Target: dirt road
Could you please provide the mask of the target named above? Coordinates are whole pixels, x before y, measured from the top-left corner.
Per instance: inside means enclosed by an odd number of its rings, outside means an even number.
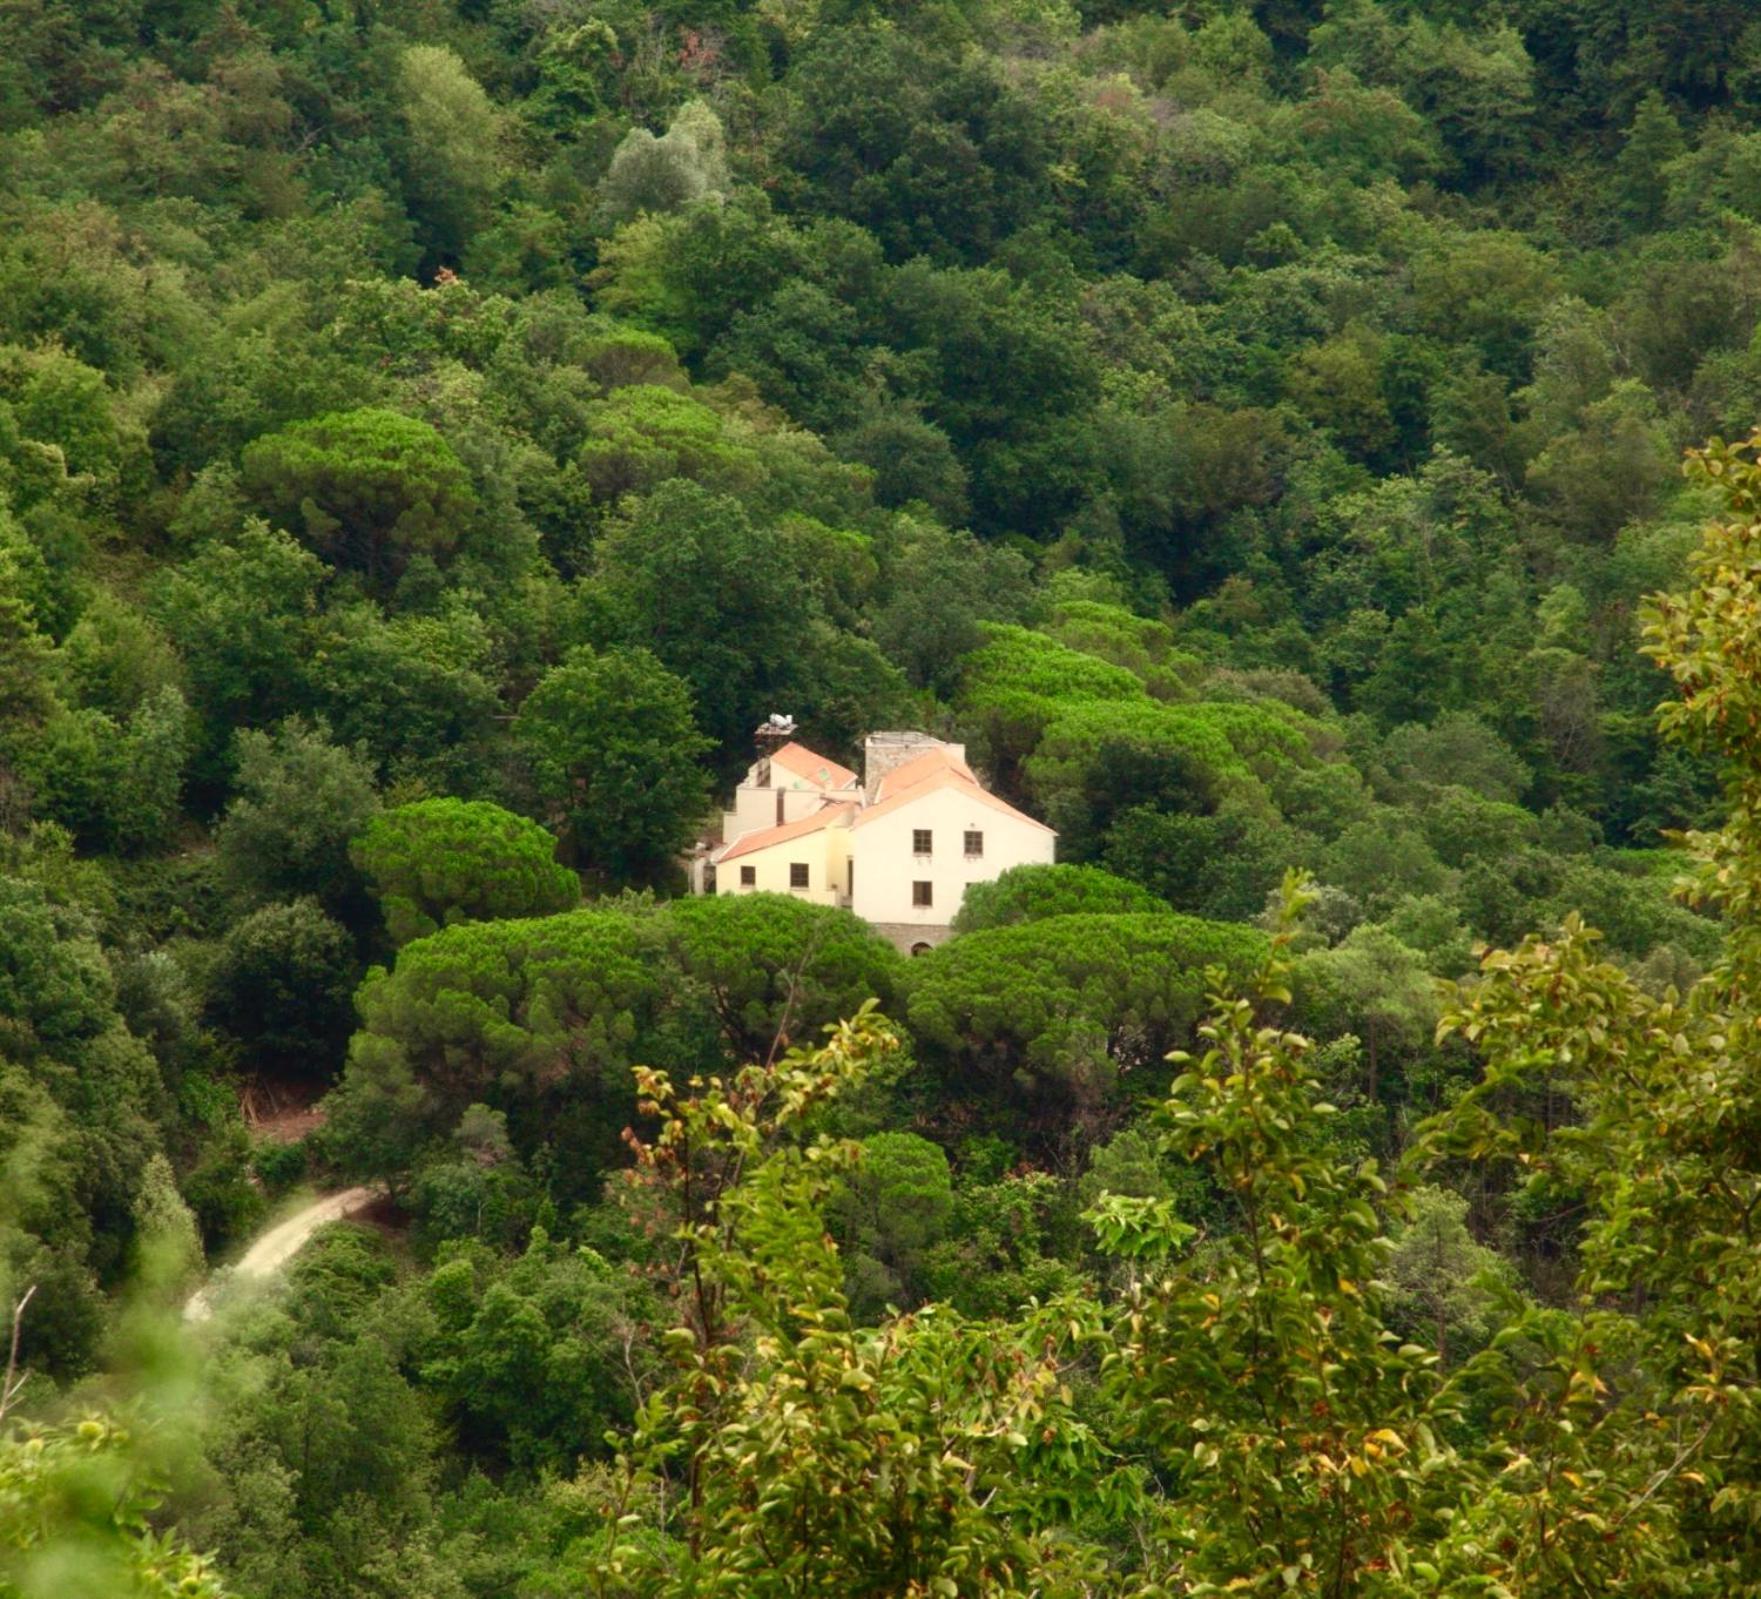
[[[263,1234],[229,1270],[228,1280],[252,1280],[270,1277],[291,1259],[320,1227],[332,1221],[344,1219],[368,1207],[380,1195],[376,1188],[358,1186],[323,1196]],[[184,1314],[187,1321],[205,1321],[213,1314],[211,1284],[197,1291],[186,1303]]]

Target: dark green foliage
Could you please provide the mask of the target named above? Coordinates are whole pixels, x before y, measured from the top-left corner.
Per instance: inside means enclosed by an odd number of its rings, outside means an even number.
[[[231,925],[221,946],[210,1003],[215,1022],[240,1043],[250,1067],[326,1080],[335,1073],[354,1023],[352,997],[358,973],[351,935],[309,898],[263,906]]]
[[[40,1312],[24,1330],[27,1359],[59,1375],[77,1374],[93,1356],[104,1325],[98,1283],[114,1283],[123,1272],[136,1231],[135,1198],[150,1160],[163,1157],[159,1127],[168,1107],[157,1064],[145,1044],[129,1031],[117,1009],[115,984],[86,914],[54,902],[36,883],[0,876],[0,1135],[0,1155],[8,1175],[0,1208],[0,1266],[11,1283],[39,1282]]]
[[[984,545],[969,535],[949,532],[937,525],[903,521],[895,524],[883,548],[889,581],[887,602],[872,618],[877,641],[916,685],[948,694],[963,671],[970,682],[985,669],[975,664],[972,655],[986,640],[985,622],[1008,622],[1021,614],[1028,605],[1027,569],[1018,550]]]
[[[954,1217],[955,1197],[946,1154],[938,1145],[910,1132],[877,1133],[863,1141],[861,1159],[845,1179],[845,1195],[836,1210],[848,1256],[855,1305],[873,1315],[889,1305],[906,1306],[923,1296],[925,1257],[945,1236]]]
[[[240,1122],[230,1122],[215,1130],[202,1146],[193,1164],[181,1180],[181,1192],[199,1232],[201,1244],[211,1259],[249,1237],[262,1221],[267,1208],[259,1165],[251,1159],[251,1141],[247,1130]],[[286,1180],[293,1181],[299,1173],[289,1169]]]
[[[402,944],[457,922],[543,915],[571,908],[579,899],[579,885],[573,874],[555,861],[556,840],[535,823],[486,802],[434,799],[399,806],[375,816],[351,847],[351,854],[379,902],[393,943]]]
[[[462,922],[403,946],[392,969],[371,971],[358,997],[362,1023],[324,1138],[354,1170],[401,1179],[438,1152],[492,1169],[508,1154],[529,1161],[546,1147],[571,1168],[556,1179],[570,1195],[591,1194],[596,1173],[616,1159],[618,1135],[632,1113],[627,1070],[635,1062],[672,1058],[705,1070],[748,1058],[765,1058],[877,998],[894,1004],[907,974],[903,957],[848,913],[775,895],[682,900],[664,908],[633,898],[539,919]],[[424,1166],[414,1200],[420,1207],[457,1206],[483,1185],[463,1168]]]
[[[1264,940],[1250,929],[1170,914],[1095,914],[1062,915],[967,934],[913,962],[906,1014],[923,1047],[943,1063],[950,1092],[977,1089],[1020,1107],[1041,1136],[1063,1136],[1103,1120],[1128,1074],[1154,1069],[1174,1044],[1185,1039],[1204,1002],[1208,967],[1240,968],[1256,959]]]
[[[35,812],[62,825],[87,845],[127,853],[164,848],[172,841],[191,742],[189,709],[178,690],[168,685],[140,703],[124,721],[91,707],[60,711],[44,722],[18,760],[18,772],[31,793]]]
[[[395,578],[414,555],[443,558],[457,547],[477,500],[467,471],[457,455],[430,424],[385,409],[367,408],[303,421],[252,443],[241,454],[241,483],[253,503],[278,525],[299,534],[317,553],[335,564],[359,570],[377,584]]]
[[[1747,434],[1761,409],[1761,26],[1737,0],[924,6],[365,0],[350,6],[15,2],[0,14],[0,1306],[29,1287],[23,1391],[0,1398],[0,1515],[36,1529],[0,1556],[0,1589],[102,1592],[215,1579],[149,1530],[176,1522],[256,1599],[954,1593],[1126,1599],[1213,1589],[1374,1599],[1580,1592],[1718,1599],[1754,1586],[1753,1116],[1748,1109],[1753,448],[1717,449],[1680,479],[1684,443]],[[665,901],[770,711],[852,766],[870,729],[915,726],[961,742],[989,787],[1060,830],[1058,861],[973,887],[952,940],[912,964],[843,911],[784,897]],[[176,1402],[201,1433],[162,1452],[173,1500],[149,1516],[134,1447],[109,1432],[10,1434],[127,1386],[197,1255],[243,1245],[270,1188],[383,1178],[395,1203],[314,1242],[278,1291],[230,1296]],[[1235,1003],[1288,866],[1316,874],[1288,965]],[[285,1155],[243,1124],[346,1062],[319,1134]],[[1653,658],[1632,651],[1645,594],[1679,588],[1705,521],[1729,513],[1686,608],[1662,608]],[[1469,974],[1480,941],[1504,942],[1441,1043],[1437,983]],[[1170,1079],[1161,1057],[1210,1013],[1209,1052]],[[1712,860],[1698,907],[1669,894],[1694,851]],[[1660,699],[1705,735],[1698,750],[1657,734]],[[1426,1169],[1371,1169],[1418,1144]]]
[[[504,1113],[476,1103],[461,1115],[449,1148],[437,1147],[415,1172],[406,1204],[417,1221],[415,1236],[423,1247],[440,1248],[448,1241],[469,1238],[506,1246],[523,1238],[532,1225],[537,1206],[537,1188],[513,1150]]]
[[[1061,915],[1153,912],[1163,907],[1154,894],[1136,884],[1091,866],[1054,865],[1012,867],[992,882],[970,886],[955,921],[956,932],[973,932]]]
[[[748,733],[779,704],[786,704],[820,740],[841,743],[875,725],[901,694],[897,671],[867,643],[846,633],[837,613],[860,602],[866,551],[857,540],[813,537],[811,525],[773,528],[730,496],[711,492],[688,477],[668,477],[604,534],[588,591],[592,633],[608,643],[647,650],[690,688],[698,725],[714,742],[726,772],[747,759]],[[753,461],[746,470],[784,472],[788,461]],[[667,473],[683,469],[672,451],[667,451]],[[815,518],[834,507],[811,507]]]
[[[256,1150],[251,1161],[251,1167],[267,1190],[273,1194],[290,1187],[304,1177],[308,1169],[311,1153],[304,1143],[272,1143],[266,1143]]]
[[[1427,1065],[1439,1011],[1438,988],[1421,955],[1388,929],[1368,924],[1356,927],[1334,947],[1305,955],[1292,969],[1297,1015],[1316,1036],[1335,1038],[1349,1033],[1360,1041],[1363,1051],[1363,1080],[1353,1086],[1374,1109],[1384,1094],[1403,1104],[1423,1103],[1425,1096],[1401,1076],[1407,1066]]]
[[[828,1024],[851,1014],[870,999],[892,1009],[906,977],[905,963],[892,946],[847,912],[778,895],[743,895],[681,900],[670,907],[659,924],[671,980],[679,985],[681,997],[702,995],[726,1050],[733,1059],[765,1059],[794,1040],[811,1040]]]
[[[500,703],[493,675],[491,640],[479,616],[456,605],[437,616],[403,616],[387,621],[370,603],[332,612],[320,632],[312,684],[314,701],[338,741],[367,749],[385,780],[477,791],[489,783],[488,765]]]
[[[572,1250],[535,1229],[522,1255],[510,1261],[481,1248],[449,1247],[422,1288],[431,1328],[420,1347],[421,1377],[456,1419],[461,1445],[472,1454],[529,1468],[571,1468],[580,1457],[600,1454],[607,1429],[627,1424],[633,1413],[639,1372],[626,1363],[629,1339],[654,1310],[641,1286],[589,1250]]]
[[[513,732],[526,764],[533,793],[557,823],[578,864],[611,886],[665,882],[708,804],[708,785],[700,760],[710,746],[693,722],[691,697],[685,682],[664,668],[646,649],[595,652],[582,650],[544,676],[522,706]]]
[[[202,777],[212,786],[234,729],[247,721],[263,727],[307,706],[307,655],[322,564],[285,534],[251,521],[228,543],[212,543],[161,577],[154,612],[182,655],[194,707],[202,720]]]
[[[325,1136],[338,1158],[362,1174],[397,1177],[430,1143],[452,1133],[468,1106],[481,1103],[505,1113],[515,1149],[526,1155],[554,1140],[569,1150],[568,1189],[590,1193],[596,1172],[617,1158],[618,1135],[633,1110],[627,1070],[651,1032],[662,991],[640,920],[613,910],[586,910],[538,920],[463,923],[403,947],[392,971],[371,971],[358,996],[361,1022]]]
[[[500,176],[498,168],[499,118],[493,103],[457,53],[444,45],[423,42],[404,46],[396,61],[394,95],[402,126],[391,152],[401,175],[412,218],[417,221],[430,261],[454,260],[487,219]]]
[[[1512,750],[1476,715],[1458,712],[1445,715],[1428,727],[1409,723],[1390,732],[1383,753],[1393,775],[1410,782],[1458,785],[1494,801],[1513,802],[1520,798],[1531,776]]]
[[[227,887],[247,906],[278,898],[310,894],[351,925],[360,925],[366,913],[364,885],[348,849],[380,806],[372,772],[362,753],[334,745],[322,729],[292,718],[271,733],[247,729],[236,740],[236,794],[216,832],[219,871]]]
[[[789,156],[813,204],[860,222],[899,260],[925,254],[958,260],[983,260],[1030,215],[1045,154],[1041,127],[1030,101],[1010,93],[985,64],[958,64],[950,54],[915,41],[897,41],[875,26],[857,26],[830,33],[802,57],[796,74],[801,98]]]
[[[1178,909],[1218,919],[1242,921],[1254,917],[1288,869],[1315,855],[1314,841],[1257,805],[1241,800],[1224,800],[1212,811],[1168,810],[1152,803],[1132,807],[1112,819],[1100,856],[1110,871],[1150,889]]]

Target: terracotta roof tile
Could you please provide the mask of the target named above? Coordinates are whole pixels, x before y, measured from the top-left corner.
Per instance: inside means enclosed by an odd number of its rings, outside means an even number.
[[[856,802],[830,802],[806,816],[777,826],[755,830],[742,834],[711,857],[714,862],[720,863],[819,831],[858,810]]]
[[[824,788],[835,789],[850,787],[858,781],[857,773],[793,741],[778,748],[770,757],[771,761],[797,776]]]
[[[955,774],[970,782],[976,783],[976,779],[965,761],[944,746],[931,746],[922,753],[884,774],[876,786],[876,800],[883,800],[898,792],[921,783],[930,777],[945,772]]]
[[[990,793],[979,785],[964,761],[943,750],[933,750],[887,774],[878,785],[876,802],[861,809],[850,825],[859,828],[882,816],[903,808],[930,793],[946,788],[957,788],[969,799],[1049,833],[1054,830]]]

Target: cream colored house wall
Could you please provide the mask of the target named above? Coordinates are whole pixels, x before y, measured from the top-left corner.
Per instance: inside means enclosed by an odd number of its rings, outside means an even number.
[[[734,809],[723,814],[723,840],[730,842],[745,833],[779,825],[777,797],[783,799],[781,822],[794,821],[820,808],[824,798],[820,790],[806,788],[798,789],[750,788],[743,786],[736,790]]]
[[[826,828],[721,862],[716,869],[717,895],[772,892],[827,905],[842,905],[845,864],[850,836],[848,828]],[[799,861],[809,867],[808,888],[797,889],[790,887],[790,865]],[[741,884],[741,867],[753,867],[756,880],[752,885]]]
[[[849,836],[855,864],[852,910],[872,923],[900,926],[946,927],[958,910],[969,882],[990,881],[1017,864],[1049,864],[1054,860],[1055,835],[972,798],[956,786],[933,790],[910,803],[852,829]],[[970,829],[984,834],[984,851],[981,858],[967,859],[964,853],[964,833]],[[913,835],[918,828],[931,830],[932,853],[927,860],[914,854]],[[929,908],[913,905],[913,883],[920,880],[931,881],[933,903]]]
[[[833,893],[831,903],[848,907],[850,899],[846,889],[853,836],[852,829],[846,825],[827,829],[825,835],[827,858],[828,883]]]

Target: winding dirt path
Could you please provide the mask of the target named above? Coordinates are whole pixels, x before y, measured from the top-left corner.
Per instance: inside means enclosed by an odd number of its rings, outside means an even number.
[[[363,1211],[382,1195],[379,1188],[358,1186],[323,1196],[273,1227],[259,1237],[227,1273],[228,1280],[260,1280],[275,1274],[303,1247],[320,1227]],[[183,1317],[190,1322],[206,1321],[213,1315],[212,1284],[197,1290],[186,1303]]]

